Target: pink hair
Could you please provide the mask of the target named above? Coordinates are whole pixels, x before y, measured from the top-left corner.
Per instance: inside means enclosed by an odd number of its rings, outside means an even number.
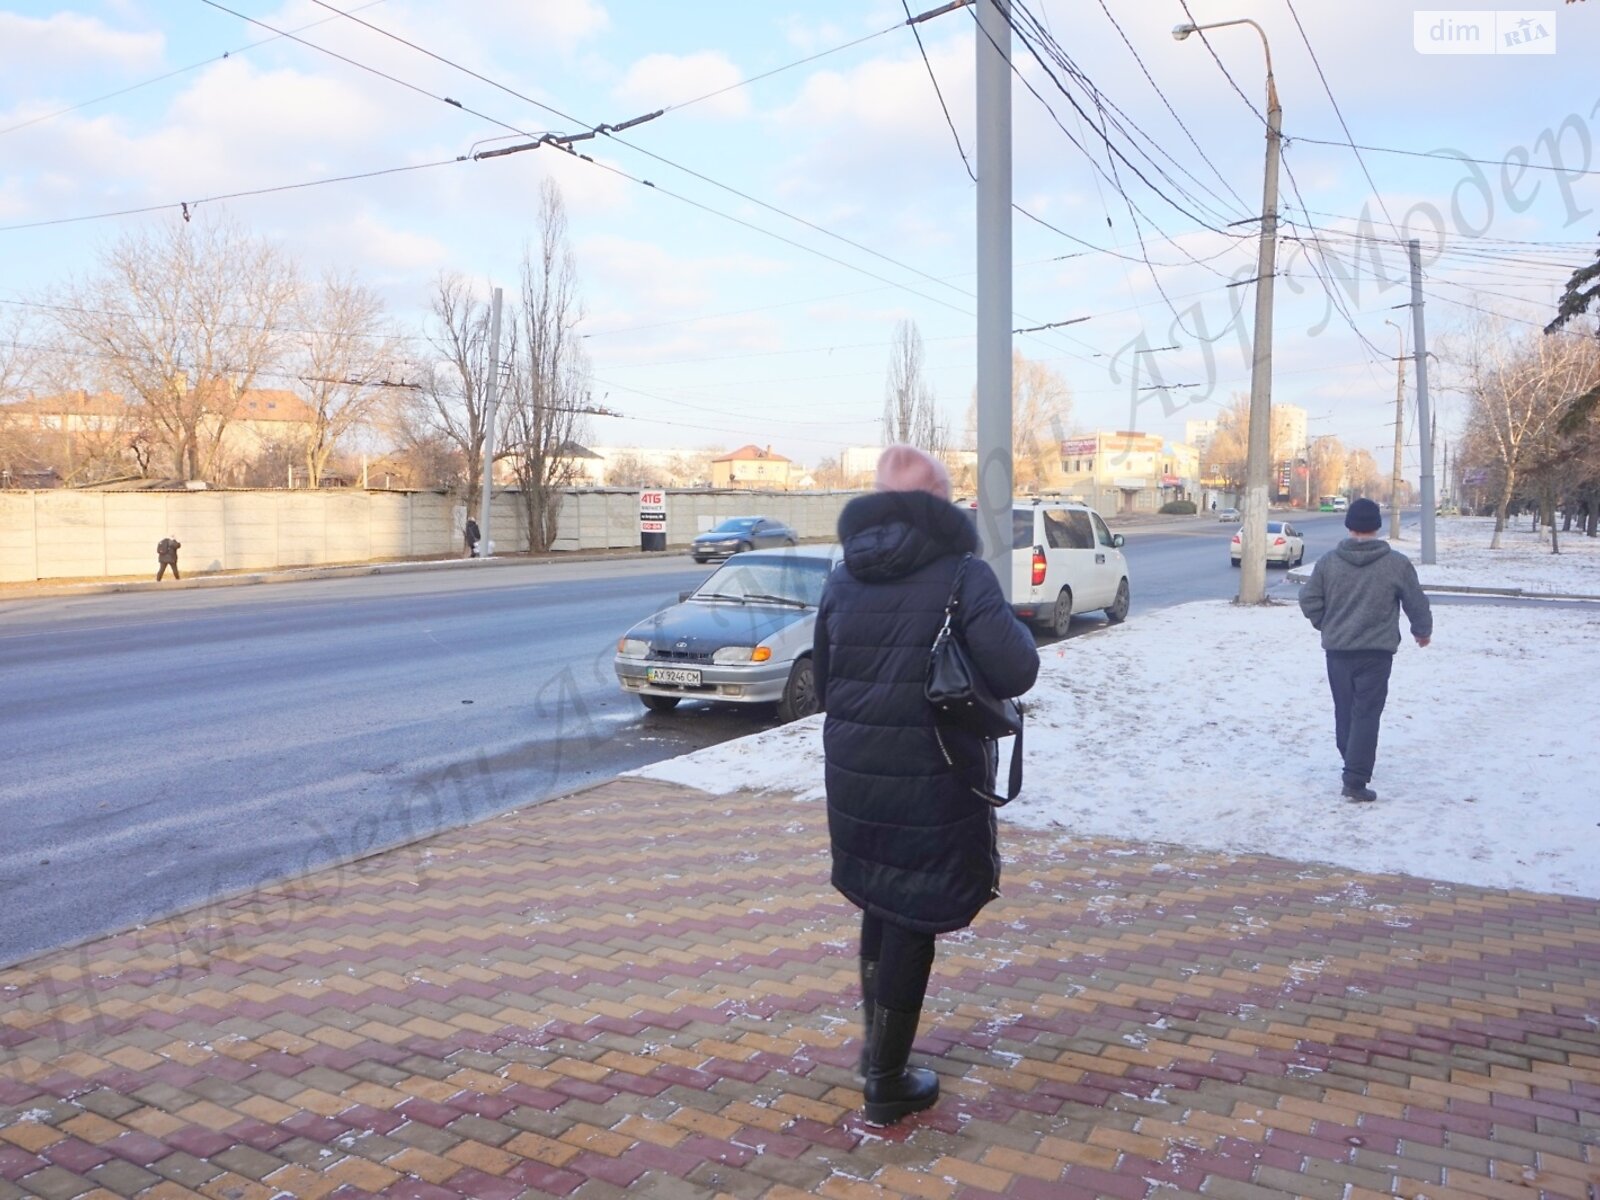
[[[938,459],[915,447],[897,443],[886,448],[877,462],[875,484],[878,491],[924,491],[948,502],[951,496],[951,481],[946,467]]]

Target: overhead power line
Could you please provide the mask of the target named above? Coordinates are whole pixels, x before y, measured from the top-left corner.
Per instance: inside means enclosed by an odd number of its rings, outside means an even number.
[[[1284,0],[1304,43],[1330,102],[1345,134],[1345,139],[1354,154],[1372,193],[1377,199],[1392,229],[1399,239],[1400,231],[1394,221],[1365,161],[1355,143],[1351,132],[1307,32],[1294,5],[1294,0]]]
[[[43,114],[24,120],[0,130],[2,136],[165,81],[270,43],[285,35],[275,35],[252,42],[128,86]],[[336,16],[328,16],[295,28],[291,33],[298,33],[338,19]],[[350,11],[361,11],[386,2],[386,0],[370,0]]]
[[[24,222],[0,226],[0,233],[10,232],[181,209],[187,212],[200,205],[342,183],[432,169],[470,161],[464,156],[453,158],[266,187],[216,194],[184,201],[172,201],[133,208]]]
[[[953,121],[917,26],[910,11],[908,0],[902,0],[902,5],[907,17],[907,24],[911,29],[939,104],[963,165],[970,180],[976,183],[977,178]]]
[[[1470,163],[1495,167],[1516,166],[1518,170],[1539,170],[1569,175],[1600,176],[1600,170],[1527,162],[1512,163],[1510,159],[1490,159],[1470,156],[1450,150],[1442,150],[1427,152],[1400,148],[1338,142],[1321,139],[1299,136],[1294,141],[1312,145],[1352,148],[1356,150],[1434,160],[1444,163]]]

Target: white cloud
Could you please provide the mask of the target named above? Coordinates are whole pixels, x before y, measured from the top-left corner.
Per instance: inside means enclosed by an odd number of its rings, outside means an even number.
[[[744,77],[735,64],[719,51],[703,51],[687,55],[653,53],[635,62],[615,91],[619,98],[650,110],[684,102],[739,83]],[[748,95],[740,89],[709,99],[699,110],[726,116],[743,116],[749,112]]]
[[[482,0],[474,9],[474,23],[494,25],[507,34],[517,35],[531,42],[543,43],[553,40],[567,46],[610,29],[611,21],[605,8],[592,0]]]
[[[25,79],[50,78],[85,70],[124,70],[148,68],[160,62],[166,41],[160,32],[125,32],[108,27],[96,18],[69,12],[57,13],[47,18],[33,18],[14,13],[0,12],[0,73],[11,87]]]

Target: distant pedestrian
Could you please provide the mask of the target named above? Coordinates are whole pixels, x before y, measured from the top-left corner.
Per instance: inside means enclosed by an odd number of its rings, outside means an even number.
[[[158,582],[162,580],[166,571],[170,566],[175,580],[181,580],[178,564],[178,552],[181,547],[181,543],[169,536],[160,540],[157,545],[158,571],[156,578]]]
[[[1336,744],[1343,759],[1342,796],[1357,801],[1374,801],[1378,796],[1368,785],[1373,773],[1379,731],[1394,656],[1400,645],[1399,612],[1403,608],[1418,647],[1429,646],[1433,629],[1431,607],[1410,560],[1376,535],[1382,522],[1379,505],[1365,498],[1352,502],[1344,519],[1351,536],[1317,562],[1299,600],[1303,613],[1320,633],[1334,705]]]
[[[468,517],[465,524],[464,533],[469,556],[474,558],[478,557],[478,545],[481,538],[481,533],[478,525],[473,518]]]
[[[826,713],[823,737],[833,885],[862,911],[859,968],[868,1041],[862,1059],[866,1121],[884,1125],[933,1105],[940,1089],[933,1071],[907,1067],[934,958],[934,935],[965,928],[999,892],[1000,860],[994,809],[971,790],[974,782],[993,788],[994,746],[965,731],[944,730],[953,764],[942,755],[924,685],[929,655],[959,576],[957,626],[996,697],[1017,697],[1033,686],[1040,662],[1033,637],[1013,614],[989,565],[979,556],[974,521],[951,503],[949,475],[938,460],[909,446],[890,446],[878,460],[876,493],[851,500],[838,521],[844,561],[831,575],[818,607],[812,661],[817,700]]]

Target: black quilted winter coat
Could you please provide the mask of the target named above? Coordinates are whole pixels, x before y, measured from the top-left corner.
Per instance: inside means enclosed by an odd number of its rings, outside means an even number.
[[[928,659],[961,558],[978,547],[972,521],[955,506],[922,492],[881,492],[848,503],[838,522],[845,559],[828,580],[816,624],[813,667],[818,695],[826,711],[824,739],[833,885],[857,906],[897,924],[929,934],[964,928],[999,891],[1000,864],[994,811],[945,763],[935,739],[933,713],[922,692]],[[1018,697],[1033,686],[1040,663],[1032,636],[1010,611],[991,568],[975,558],[963,579],[959,620],[973,658],[998,696]],[[981,781],[987,770],[984,743],[966,734],[946,733],[946,741],[957,761]]]

